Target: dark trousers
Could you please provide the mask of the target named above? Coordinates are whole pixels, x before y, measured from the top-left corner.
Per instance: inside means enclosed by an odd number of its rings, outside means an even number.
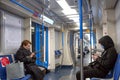
[[[105,73],[98,69],[89,67],[90,66],[87,66],[83,67],[83,80],[85,80],[85,78],[92,78],[93,77],[102,78],[106,76],[106,73]],[[77,80],[81,80],[80,76],[80,72],[79,70],[76,74],[76,76]]]
[[[39,69],[37,65],[31,65],[28,67],[27,68],[28,73],[32,75],[33,80],[43,80],[44,74],[40,69],[40,67]]]

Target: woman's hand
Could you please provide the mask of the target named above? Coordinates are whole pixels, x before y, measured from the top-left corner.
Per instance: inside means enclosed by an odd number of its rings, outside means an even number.
[[[31,57],[35,56],[35,53],[31,53],[30,57],[33,58]]]
[[[93,54],[92,57],[94,61],[99,57],[101,56],[97,53],[95,54]]]

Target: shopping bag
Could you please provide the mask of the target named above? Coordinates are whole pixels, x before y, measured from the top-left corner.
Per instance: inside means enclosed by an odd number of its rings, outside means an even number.
[[[16,79],[21,78],[25,76],[24,67],[24,66],[23,62],[18,62],[16,63],[12,63],[6,66],[7,78],[7,80]]]

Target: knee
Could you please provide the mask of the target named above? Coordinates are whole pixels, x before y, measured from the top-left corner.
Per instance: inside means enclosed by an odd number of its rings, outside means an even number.
[[[45,68],[42,72],[45,77],[46,71],[46,70]]]

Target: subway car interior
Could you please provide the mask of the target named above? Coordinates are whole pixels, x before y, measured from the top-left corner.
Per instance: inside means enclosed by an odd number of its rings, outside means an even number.
[[[119,32],[120,26],[120,0],[0,0],[0,80],[36,80],[31,78],[31,76],[33,75],[24,73],[25,68],[23,65],[26,63],[23,63],[22,68],[18,65],[19,66],[15,66],[14,64],[20,62],[16,62],[16,53],[19,48],[20,48],[22,40],[29,40],[31,43],[30,51],[34,53],[36,58],[35,63],[37,66],[41,66],[47,69],[47,73],[44,76],[42,80],[78,80],[76,77],[76,73],[80,70],[80,78],[79,80],[84,80],[84,78],[83,67],[88,65],[93,61],[94,61],[92,57],[93,54],[97,53],[101,54],[104,50],[99,43],[99,39],[102,37],[107,35],[111,37],[114,43],[115,48],[119,56],[120,50],[120,40],[119,36],[120,30]],[[119,75],[120,77],[120,69],[116,67],[114,67],[114,73],[113,71],[112,76],[109,80],[120,80]],[[107,78],[95,78],[89,77],[85,79],[88,80],[104,80]],[[115,65],[118,63],[120,67],[120,60],[117,60]],[[11,68],[10,70],[9,65],[13,65]],[[117,69],[117,74],[116,72]]]

